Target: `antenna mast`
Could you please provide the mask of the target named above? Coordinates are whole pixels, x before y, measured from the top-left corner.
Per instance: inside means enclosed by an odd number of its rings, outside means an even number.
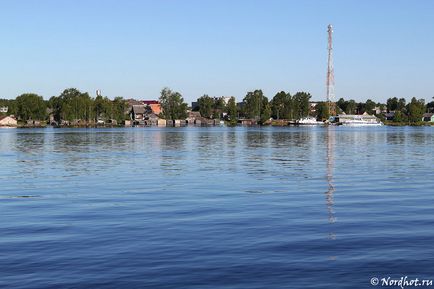
[[[326,82],[327,92],[327,101],[329,113],[329,115],[335,115],[336,113],[335,105],[334,101],[335,97],[334,90],[334,78],[333,57],[333,50],[332,39],[333,29],[331,24],[329,24],[328,27],[328,59],[327,78]]]

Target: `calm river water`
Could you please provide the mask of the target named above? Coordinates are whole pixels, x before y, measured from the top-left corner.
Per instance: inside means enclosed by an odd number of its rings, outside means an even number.
[[[434,127],[420,128],[385,127],[373,128],[314,127],[254,128],[185,128],[58,129],[0,129],[0,287],[11,288],[236,288],[373,288],[369,281],[374,277],[434,279]]]

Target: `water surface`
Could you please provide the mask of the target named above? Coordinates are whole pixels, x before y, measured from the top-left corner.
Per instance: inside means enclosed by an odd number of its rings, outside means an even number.
[[[187,128],[58,129],[18,129],[0,130],[0,287],[13,288],[283,288],[371,288],[371,277],[404,276],[434,279],[434,128],[379,127],[375,128],[314,127],[254,128]]]

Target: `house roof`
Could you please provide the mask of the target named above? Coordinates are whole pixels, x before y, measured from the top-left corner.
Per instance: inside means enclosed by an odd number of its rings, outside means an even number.
[[[142,105],[143,103],[144,102],[133,99],[128,99],[127,101],[129,106],[138,105]]]
[[[155,104],[159,104],[159,101],[155,100],[145,100],[141,102],[144,102],[142,103],[146,105]]]
[[[434,114],[434,113],[424,113],[423,116],[425,118],[431,118]]]
[[[191,111],[187,114],[191,117],[201,117],[201,115],[199,111]]]
[[[134,105],[133,104],[132,109],[135,114],[144,114],[145,112],[145,106],[143,105]]]
[[[156,120],[160,118],[156,115],[157,114],[152,113],[148,115],[148,119],[152,119]]]
[[[14,117],[8,116],[0,116],[0,120],[2,120],[9,117],[9,118],[16,119]]]

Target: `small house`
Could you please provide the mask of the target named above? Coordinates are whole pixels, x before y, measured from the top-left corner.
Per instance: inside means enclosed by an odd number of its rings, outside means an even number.
[[[390,121],[394,120],[395,112],[387,112],[389,113],[385,113],[384,116],[386,120]]]
[[[134,121],[142,121],[144,118],[145,110],[145,106],[143,105],[133,105],[131,109],[130,116],[131,114],[131,119]]]
[[[188,124],[194,124],[196,120],[201,118],[201,115],[199,111],[188,111],[187,115],[187,119],[186,120]]]
[[[158,125],[158,122],[159,118],[156,114],[152,113],[145,115],[145,125]]]
[[[10,116],[0,116],[0,126],[17,126],[17,120],[14,118]]]
[[[161,104],[156,100],[146,100],[142,102],[144,103],[143,104],[149,108],[153,114],[158,115],[161,113]]]
[[[240,119],[239,122],[241,125],[248,126],[256,125],[257,123],[257,121],[252,119]]]
[[[434,113],[427,113],[423,114],[423,116],[422,121],[427,122],[434,122]]]

